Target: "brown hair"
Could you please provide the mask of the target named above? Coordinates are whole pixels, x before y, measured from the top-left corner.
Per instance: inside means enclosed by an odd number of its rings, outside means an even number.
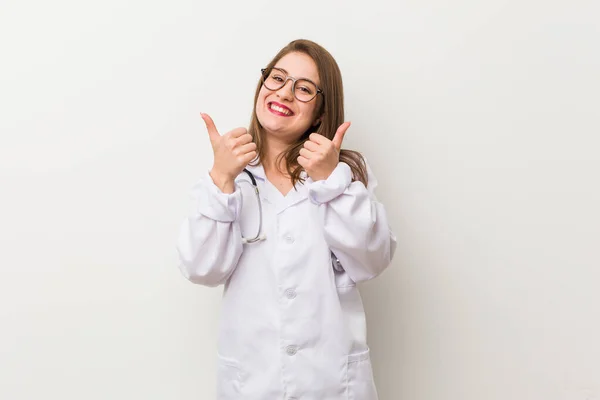
[[[293,185],[302,180],[299,176],[303,169],[297,162],[300,150],[310,134],[315,132],[332,140],[338,127],[344,122],[344,108],[343,89],[341,73],[336,61],[326,49],[312,41],[300,39],[292,41],[286,46],[272,59],[266,68],[271,68],[282,58],[289,53],[296,52],[305,54],[312,58],[316,65],[320,79],[320,86],[323,91],[323,96],[317,96],[316,116],[322,116],[317,126],[311,126],[299,139],[279,156],[285,159],[286,171],[291,177]],[[366,166],[363,156],[358,152],[350,150],[342,149],[339,156],[340,161],[348,164],[351,169],[354,180],[358,180],[367,186],[367,173]],[[265,151],[264,131],[256,116],[256,104],[262,85],[262,77],[258,83],[254,99],[254,105],[249,130],[257,147],[257,159],[252,163],[258,163]]]

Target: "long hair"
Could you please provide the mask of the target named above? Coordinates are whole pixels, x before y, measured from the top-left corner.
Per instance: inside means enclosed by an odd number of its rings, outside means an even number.
[[[283,158],[285,162],[286,169],[292,180],[293,185],[302,180],[300,174],[303,169],[297,161],[300,151],[311,133],[318,133],[332,141],[338,127],[344,122],[344,105],[342,76],[336,61],[328,51],[316,43],[308,40],[300,39],[291,42],[286,46],[272,59],[267,68],[274,67],[279,60],[289,53],[296,52],[308,55],[316,64],[320,80],[320,86],[323,91],[323,96],[317,96],[316,116],[321,116],[319,124],[311,127],[294,143],[289,146],[278,158],[276,164]],[[366,186],[368,182],[366,165],[363,156],[358,152],[341,148],[339,157],[340,161],[348,164],[352,171],[353,179],[360,181]],[[256,103],[263,83],[261,78],[257,85],[254,100],[254,105],[249,130],[257,147],[257,158],[252,164],[258,164],[266,152],[263,128],[258,120],[256,112]]]

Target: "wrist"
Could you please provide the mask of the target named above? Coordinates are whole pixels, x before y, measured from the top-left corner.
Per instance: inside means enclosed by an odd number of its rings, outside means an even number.
[[[324,171],[318,171],[321,173],[313,174],[315,175],[310,178],[314,180],[312,181],[319,181],[323,180],[324,181],[328,179],[334,171],[337,166],[337,164]]]
[[[235,191],[234,179],[227,175],[214,170],[214,168],[208,173],[216,186],[224,193],[230,194]]]

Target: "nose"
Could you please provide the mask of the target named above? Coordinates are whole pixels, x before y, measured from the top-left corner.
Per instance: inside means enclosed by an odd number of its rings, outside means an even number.
[[[289,78],[281,88],[277,90],[277,94],[281,99],[285,99],[289,101],[293,101],[294,96],[293,91],[293,81]]]

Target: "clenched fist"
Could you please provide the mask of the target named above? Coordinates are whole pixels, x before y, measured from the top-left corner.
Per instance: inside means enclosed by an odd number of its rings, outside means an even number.
[[[322,135],[316,133],[312,133],[307,141],[305,141],[304,146],[300,151],[298,159],[298,163],[304,168],[308,175],[313,181],[324,180],[328,178],[339,163],[339,155],[344,136],[351,123],[346,121],[338,129],[332,141]]]
[[[216,186],[224,193],[233,193],[235,189],[234,183],[235,179],[243,170],[256,156],[256,144],[252,141],[252,137],[245,128],[237,128],[232,130],[221,136],[217,130],[211,117],[207,114],[200,114],[206,125],[214,155],[214,163],[210,173],[212,179]]]

